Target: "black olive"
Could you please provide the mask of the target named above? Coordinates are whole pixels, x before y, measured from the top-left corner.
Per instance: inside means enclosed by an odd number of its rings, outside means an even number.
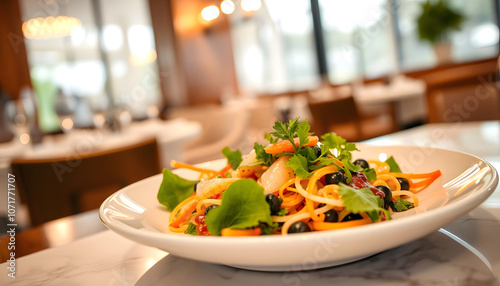
[[[401,190],[409,190],[410,188],[409,181],[405,178],[398,177],[397,179],[401,186]]]
[[[266,196],[266,200],[269,205],[270,205],[271,215],[275,215],[276,214],[280,211],[281,207],[281,203],[278,197],[275,195],[271,193],[268,193]]]
[[[200,181],[196,182],[196,185],[195,183],[193,190],[194,188],[194,193],[196,193],[197,189],[197,187],[199,182]]]
[[[325,218],[324,221],[327,222],[338,222],[338,214],[335,210],[331,209],[324,213],[325,214]]]
[[[205,209],[204,214],[204,215],[208,215],[207,214],[209,211],[218,207],[218,205],[214,204],[213,204],[209,206]]]
[[[293,223],[288,230],[288,233],[295,233],[310,232],[311,230],[308,224],[302,221],[298,221],[298,222]]]
[[[375,187],[384,192],[385,197],[383,198],[384,204],[384,208],[387,209],[388,209],[390,204],[392,201],[392,192],[387,186],[383,185],[379,185]]]
[[[358,159],[353,162],[355,165],[359,165],[360,167],[364,169],[369,168],[369,164],[366,160],[362,159]]]
[[[356,220],[362,219],[363,217],[359,214],[355,214],[351,213],[347,215],[342,219],[342,222]]]
[[[314,149],[314,153],[315,151],[316,158],[319,158],[320,157],[322,152],[321,153],[321,148],[319,146],[315,146]]]
[[[327,185],[334,184],[338,184],[341,182],[345,181],[344,176],[342,172],[338,171],[339,172],[336,172],[328,174],[325,175],[325,182]]]

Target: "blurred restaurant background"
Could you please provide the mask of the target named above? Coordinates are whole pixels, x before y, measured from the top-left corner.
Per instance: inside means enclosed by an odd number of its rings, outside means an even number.
[[[271,131],[274,121],[294,118],[307,119],[316,133],[335,132],[351,141],[361,141],[427,123],[485,120],[500,120],[499,82],[499,0],[479,0],[475,1],[373,0],[332,1],[328,0],[192,0],[0,0],[0,93],[0,162],[2,190],[14,178],[19,206],[26,206],[25,216],[21,210],[16,215],[26,228],[66,215],[97,208],[108,195],[132,182],[161,172],[173,159],[192,164],[222,158],[221,150],[226,146],[248,152],[256,141],[264,143],[263,133]],[[111,155],[138,149],[139,153],[116,156],[129,159],[107,164]],[[8,218],[7,204],[3,203],[1,217]],[[139,163],[153,153],[153,162]],[[150,171],[137,176],[132,175],[146,168]],[[151,139],[157,148],[146,147]],[[73,176],[84,180],[72,184]],[[124,178],[115,173],[128,174]]]

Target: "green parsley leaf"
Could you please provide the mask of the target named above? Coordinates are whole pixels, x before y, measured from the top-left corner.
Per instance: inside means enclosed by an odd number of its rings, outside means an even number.
[[[298,137],[300,141],[299,146],[298,145],[296,151],[302,146],[308,143],[309,141],[308,136],[312,135],[314,133],[309,132],[310,130],[310,126],[307,120],[305,120],[303,121],[298,123],[298,125],[296,133],[296,137]],[[293,142],[293,137],[292,139],[292,144]]]
[[[313,161],[314,165],[310,165],[310,169],[313,170],[319,169],[325,166],[327,166],[333,164],[337,164],[335,163],[337,159],[333,158],[325,157],[319,157],[314,162]]]
[[[344,167],[340,167],[345,171],[347,178],[348,183],[352,180],[351,172],[354,171],[358,172],[362,169],[357,165],[352,164],[352,156],[351,152],[355,151],[359,151],[354,143],[347,142],[344,138],[333,133],[328,133],[321,136],[322,142],[326,147],[335,151],[331,154],[338,160],[342,162],[343,166]]]
[[[264,223],[274,228],[277,224],[272,222],[269,204],[266,201],[263,188],[257,184],[253,179],[241,179],[231,184],[223,194],[220,206],[210,211],[206,217],[207,230],[213,235],[220,235],[223,228],[241,229],[245,229],[258,226],[260,223]]]
[[[222,149],[222,154],[227,158],[228,164],[230,164],[231,165],[233,170],[236,170],[242,161],[242,154],[240,150],[231,151],[229,147],[226,146],[226,147]]]
[[[264,135],[264,139],[268,140],[270,144],[271,143],[272,144],[278,142],[279,139],[278,138],[274,138],[270,133],[265,133]]]
[[[280,209],[276,215],[279,216],[284,216],[288,214],[288,209],[284,208]]]
[[[187,228],[184,232],[186,234],[194,235],[198,235],[196,231],[196,225],[190,222]]]
[[[173,173],[168,169],[164,168],[163,171],[163,179],[158,192],[157,197],[159,203],[166,206],[169,211],[171,211],[181,202],[186,199],[194,193],[194,187],[198,181],[192,181],[184,179]]]
[[[412,202],[399,198],[398,200],[394,201],[391,205],[392,210],[396,212],[406,211],[407,210],[414,207],[414,205]]]
[[[363,169],[362,172],[366,176],[368,181],[376,180],[377,179],[377,175],[375,170],[372,168],[365,168],[367,169]]]
[[[271,133],[269,133],[273,136],[282,140],[288,140],[295,132],[296,127],[295,125],[297,120],[290,120],[289,123],[284,123],[280,121],[276,121],[274,127],[273,125],[273,129],[276,131]]]
[[[351,151],[360,151],[357,148],[355,143],[348,142],[343,138],[333,133],[328,133],[321,136],[323,144],[325,144],[327,148],[337,150],[332,154],[341,161],[348,158],[348,161],[351,161],[352,157]]]
[[[255,142],[254,144],[254,148],[256,155],[257,162],[262,165],[266,166],[270,166],[273,162],[273,157],[272,155],[265,152],[264,146],[259,144],[260,143]]]
[[[272,128],[276,131],[271,133],[272,138],[290,141],[294,147],[296,152],[303,147],[300,147],[308,142],[308,136],[313,134],[309,132],[310,126],[307,120],[300,122],[298,121],[299,117],[294,119],[290,119],[288,123],[284,123],[280,121],[276,121],[274,127]],[[294,138],[299,138],[299,144],[295,146]]]
[[[286,164],[286,166],[290,167],[295,171],[296,175],[302,178],[307,178],[313,175],[308,170],[308,160],[303,156],[299,154],[295,154],[294,156],[290,157],[289,161]]]
[[[399,166],[396,162],[392,155],[385,162],[389,165],[390,169],[390,173],[391,172],[401,173],[402,172]]]
[[[373,222],[379,219],[380,217],[379,213],[384,211],[386,219],[390,219],[390,215],[388,211],[381,207],[382,203],[382,199],[378,196],[374,195],[372,191],[368,188],[355,189],[340,182],[338,193],[342,195],[342,200],[344,204],[346,211],[352,213],[357,214],[362,212],[366,212],[370,217]]]

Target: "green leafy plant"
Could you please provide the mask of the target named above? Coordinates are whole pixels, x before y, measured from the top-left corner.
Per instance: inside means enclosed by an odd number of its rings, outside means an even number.
[[[420,39],[434,44],[448,41],[448,36],[450,32],[460,30],[462,24],[466,18],[464,14],[451,8],[446,0],[433,1],[429,0],[426,2],[421,4],[422,12],[418,18],[418,31]]]

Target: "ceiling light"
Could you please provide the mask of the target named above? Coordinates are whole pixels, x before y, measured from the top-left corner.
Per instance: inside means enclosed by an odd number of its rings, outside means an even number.
[[[206,21],[211,21],[215,19],[219,16],[219,10],[215,5],[211,5],[211,6],[206,7],[202,10],[201,14],[202,18]]]
[[[235,5],[233,1],[229,0],[224,0],[221,4],[220,6],[221,10],[224,14],[228,14],[228,15],[233,13],[235,9]]]
[[[22,24],[22,30],[25,37],[29,39],[43,39],[58,38],[62,37],[69,36],[75,28],[81,26],[81,21],[77,18],[66,16],[60,16],[56,17],[50,16],[44,18],[42,17],[34,18],[27,21]]]

